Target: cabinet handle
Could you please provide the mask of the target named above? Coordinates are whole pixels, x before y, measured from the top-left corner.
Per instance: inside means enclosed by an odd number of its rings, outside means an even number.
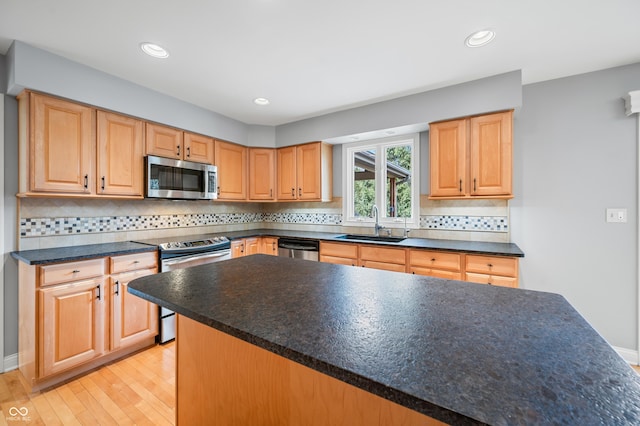
[[[291,192],[292,192],[292,196],[295,196],[295,188],[292,187]]]
[[[75,274],[80,272],[80,270],[73,270],[72,273]]]
[[[489,263],[489,264],[486,265],[490,268],[494,267],[493,266],[493,265]]]
[[[433,258],[432,257],[431,262],[435,262],[436,260],[437,259]]]
[[[220,186],[217,186],[217,195],[220,196]]]
[[[301,187],[299,187],[298,191],[298,195],[300,198],[302,194],[301,193],[302,189],[301,191]]]
[[[190,158],[190,147],[187,147],[187,157]]]
[[[178,145],[177,148],[177,155],[179,158],[181,154],[180,151],[180,145]]]
[[[101,179],[101,188],[103,192],[105,189],[105,176],[102,176]]]
[[[270,189],[270,198],[274,197],[273,196],[273,191],[274,190]]]
[[[116,286],[115,295],[119,295],[119,282],[117,279],[115,283]]]
[[[97,295],[96,299],[101,300],[101,287],[99,284],[98,286],[96,286],[98,292]]]
[[[276,251],[276,246],[275,242],[272,242],[272,251],[276,252],[274,251]]]
[[[474,178],[473,183],[473,191],[475,194],[476,190],[476,178]]]
[[[459,182],[459,192],[462,192],[462,179],[460,179]]]
[[[133,261],[134,264],[137,264],[141,262],[138,260]]]
[[[84,179],[84,188],[87,189],[88,189],[88,174],[85,174]]]

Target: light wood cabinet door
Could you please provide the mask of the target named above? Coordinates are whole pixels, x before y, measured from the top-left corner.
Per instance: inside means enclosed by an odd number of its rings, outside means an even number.
[[[297,196],[296,169],[296,146],[289,146],[291,147],[279,148],[277,150],[277,200],[295,200]]]
[[[429,129],[430,151],[430,196],[434,197],[443,196],[441,197],[464,196],[467,188],[467,166],[466,162],[467,138],[466,119],[459,119],[450,121],[431,124]]]
[[[260,243],[260,253],[265,254],[271,255],[278,256],[278,238],[272,237],[262,237]]]
[[[208,137],[201,135],[185,132],[184,133],[184,142],[183,159],[188,161],[211,164],[214,164],[214,157],[215,147],[213,138]]]
[[[470,118],[470,195],[481,196],[510,195],[512,191],[512,111],[498,113]]]
[[[74,103],[30,92],[30,190],[34,192],[50,192],[90,194],[94,192],[95,184],[94,176],[95,172],[95,111],[91,108]]]
[[[245,240],[244,239],[240,240],[231,241],[231,248],[232,258],[234,258],[241,257],[245,255]]]
[[[301,145],[296,147],[297,153],[296,157],[297,179],[297,195],[299,200],[321,200],[322,192],[321,153],[321,146],[320,142]]]
[[[254,200],[264,200],[266,201],[275,199],[275,176],[276,172],[275,157],[275,150],[267,148],[249,148],[249,199]]]
[[[260,253],[260,239],[256,237],[252,237],[250,238],[246,238],[245,241],[245,255],[251,255]]]
[[[321,262],[354,266],[358,265],[358,245],[350,243],[336,243],[321,241],[320,244],[320,254],[319,259]]]
[[[136,343],[150,337],[156,336],[158,332],[158,306],[132,294],[127,291],[129,282],[136,278],[156,273],[156,269],[143,269],[111,276],[110,281],[111,309],[111,350],[119,349]]]
[[[152,155],[170,158],[182,159],[183,153],[183,131],[170,127],[152,123],[146,123],[146,147],[145,151],[147,155]]]
[[[144,154],[143,121],[117,114],[101,111],[97,111],[97,193],[102,194],[143,197],[143,176]]]
[[[247,200],[247,148],[243,146],[218,140],[215,140],[215,158],[218,171],[218,200]]]
[[[105,326],[105,299],[104,278],[95,279],[38,289],[39,347],[39,376],[43,377],[57,373],[98,357],[104,353],[107,334]]]

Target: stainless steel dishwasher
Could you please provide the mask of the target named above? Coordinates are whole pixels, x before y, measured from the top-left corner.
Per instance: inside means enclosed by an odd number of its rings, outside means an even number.
[[[319,241],[315,240],[311,240],[290,238],[279,238],[278,243],[278,256],[294,258],[298,258],[315,261],[319,261]]]

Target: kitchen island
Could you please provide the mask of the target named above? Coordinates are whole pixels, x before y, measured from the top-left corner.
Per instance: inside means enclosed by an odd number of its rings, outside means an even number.
[[[392,419],[412,424],[445,422],[455,424],[637,424],[640,419],[640,378],[594,329],[559,295],[300,260],[256,255],[137,279],[129,284],[130,292],[179,313],[177,344],[177,415],[179,424],[225,418],[230,422],[258,421],[270,424],[332,423],[331,415],[347,424],[382,424]]]

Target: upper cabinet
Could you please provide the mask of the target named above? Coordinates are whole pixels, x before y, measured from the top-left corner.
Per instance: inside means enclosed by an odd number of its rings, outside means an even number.
[[[186,132],[170,127],[153,123],[146,123],[146,154],[163,157],[210,164],[214,164],[214,142],[213,138],[197,134]]]
[[[252,148],[159,124],[26,90],[19,95],[19,197],[51,197],[144,198],[144,156],[149,155],[217,165],[218,199],[226,201],[332,201],[332,146],[321,142],[314,142],[282,148]]]
[[[249,148],[249,200],[271,201],[275,200],[276,174],[276,170],[275,149],[267,148]]]
[[[120,198],[143,198],[143,122],[134,118],[102,111],[83,105],[53,97],[25,91],[19,96],[20,120],[20,191],[21,195],[58,196],[108,196]]]
[[[218,200],[247,200],[247,148],[243,146],[227,142],[215,140],[215,155],[218,177]]]
[[[152,123],[146,123],[146,154],[170,158],[182,159],[183,155],[183,131],[170,127]]]
[[[95,112],[92,108],[52,97],[27,92],[20,97],[21,107],[21,138],[28,138],[29,154],[29,162],[28,191],[85,194],[95,194]]]
[[[183,159],[188,161],[211,164],[214,164],[214,139],[206,136],[185,132],[184,133],[184,144]]]
[[[332,197],[332,146],[319,142],[311,143],[277,149],[277,196],[278,200],[326,201],[330,201]]]
[[[513,111],[496,113],[435,123],[430,123],[430,198],[512,198],[512,117]]]
[[[98,179],[97,186],[97,194],[143,196],[143,150],[144,145],[143,132],[143,121],[117,114],[97,111],[97,175]]]

